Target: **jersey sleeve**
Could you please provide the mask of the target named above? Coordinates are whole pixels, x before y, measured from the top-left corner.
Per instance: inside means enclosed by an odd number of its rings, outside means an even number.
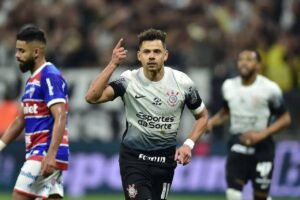
[[[191,111],[194,115],[201,113],[205,107],[205,106],[194,83],[189,77],[185,78],[185,82],[184,86],[185,90],[185,103],[186,105]]]
[[[271,95],[269,97],[269,105],[271,112],[272,115],[279,116],[283,114],[283,113],[287,111],[284,101],[283,95],[281,90],[277,84],[274,84],[270,90],[271,91]]]
[[[119,76],[119,77],[109,83],[109,85],[113,88],[115,95],[114,99],[115,98],[119,96],[121,96],[121,97],[125,94],[126,90],[127,87],[130,79],[129,80],[129,75],[130,71],[128,70],[124,72]]]
[[[228,81],[225,81],[223,84],[221,89],[222,103],[223,108],[230,110],[229,109],[228,102],[226,98],[226,90],[228,83]]]
[[[43,76],[41,80],[41,85],[42,91],[44,95],[44,100],[47,105],[47,107],[51,107],[53,104],[60,103],[66,103],[66,92],[65,90],[67,89],[66,84],[62,77],[61,76],[57,74],[47,73],[48,74],[43,74]]]

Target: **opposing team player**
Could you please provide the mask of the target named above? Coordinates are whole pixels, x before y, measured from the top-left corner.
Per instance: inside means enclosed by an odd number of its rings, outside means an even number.
[[[273,167],[274,150],[275,148],[272,138],[273,134],[281,130],[289,125],[291,121],[290,116],[284,105],[282,93],[278,85],[265,77],[258,74],[260,63],[260,56],[256,51],[248,50],[244,50],[239,55],[237,64],[240,76],[228,79],[223,83],[222,90],[224,101],[224,107],[209,120],[207,129],[211,130],[214,126],[224,123],[229,116],[230,120],[230,133],[228,148],[229,149],[226,167],[226,179],[228,187],[226,194],[228,200],[242,200],[242,190],[244,185],[251,180],[254,191],[254,200],[264,200],[269,199],[268,194],[270,189]],[[274,116],[276,118],[270,123]]]
[[[111,61],[92,83],[86,95],[86,100],[90,103],[103,103],[121,97],[124,103],[127,121],[127,127],[123,136],[119,161],[123,188],[126,200],[132,199],[155,200],[167,199],[170,188],[173,178],[176,161],[184,165],[189,163],[191,159],[191,151],[195,143],[198,139],[206,130],[208,115],[204,103],[203,103],[193,82],[186,74],[164,66],[164,62],[168,59],[168,53],[165,42],[166,34],[160,30],[150,29],[143,32],[139,35],[139,49],[137,56],[142,65],[141,68],[124,71],[118,79],[109,83],[108,82],[112,74],[122,61],[126,58],[127,50],[122,47],[122,38],[113,50]],[[188,107],[195,117],[196,121],[190,133],[188,138],[181,147],[176,150],[176,137],[182,112],[185,105]]]
[[[58,70],[53,64],[45,61],[46,40],[43,31],[32,25],[28,25],[21,29],[16,38],[16,57],[19,63],[20,70],[24,73],[30,70],[31,74],[26,83],[25,92],[22,98],[22,104],[23,110],[6,131],[0,141],[0,150],[20,135],[25,127],[26,156],[26,160],[17,179],[12,198],[14,200],[29,200],[37,198],[48,199],[62,199],[63,195],[63,188],[61,179],[62,171],[68,169],[68,157],[69,153],[67,128],[68,94],[67,84]]]

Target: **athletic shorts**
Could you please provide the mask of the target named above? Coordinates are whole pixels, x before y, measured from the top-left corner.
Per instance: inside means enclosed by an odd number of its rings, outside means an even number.
[[[176,147],[172,147],[170,148],[157,151],[146,151],[134,150],[127,147],[123,144],[120,151],[120,170],[124,194],[126,200],[149,200],[147,199],[156,200],[163,200],[167,199],[169,193],[173,178],[176,165],[174,158]]]
[[[239,153],[234,152],[230,152],[227,159],[226,168],[226,179],[228,188],[231,188],[242,191],[244,185],[249,181],[251,181],[253,186],[254,191],[259,193],[268,194],[270,189],[273,170],[273,157],[261,159],[258,159],[255,154],[253,155],[247,155]]]
[[[57,194],[63,197],[62,172],[61,170],[57,170],[52,174],[46,178],[42,177],[40,174],[41,166],[41,162],[39,161],[31,160],[27,160],[24,164],[17,179],[14,191],[24,195],[26,196],[38,198],[43,199],[48,198],[49,195],[53,194]]]

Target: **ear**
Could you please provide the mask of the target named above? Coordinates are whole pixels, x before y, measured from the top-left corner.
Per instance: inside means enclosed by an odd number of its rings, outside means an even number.
[[[140,62],[141,60],[141,52],[139,51],[137,51],[137,58]]]
[[[33,55],[35,59],[39,56],[41,49],[37,48],[35,48],[33,52]]]
[[[168,54],[168,50],[165,50],[164,61],[167,61],[169,53]]]
[[[263,71],[263,67],[261,63],[258,63],[256,68],[257,70],[257,72],[262,73]]]

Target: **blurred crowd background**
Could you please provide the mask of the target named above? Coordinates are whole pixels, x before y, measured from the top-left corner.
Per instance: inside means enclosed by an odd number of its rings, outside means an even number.
[[[107,64],[110,58],[112,49],[120,37],[124,38],[124,46],[130,51],[125,66],[138,66],[139,64],[136,59],[137,42],[137,34],[151,27],[164,30],[168,34],[167,47],[170,53],[169,59],[166,64],[186,72],[191,68],[200,68],[209,72],[210,79],[210,101],[206,103],[212,115],[221,107],[220,88],[224,80],[237,74],[235,61],[239,51],[246,48],[258,49],[262,57],[262,68],[261,73],[278,83],[284,92],[284,96],[293,118],[293,126],[280,137],[299,138],[300,102],[300,0],[294,0],[137,0],[0,0],[0,69],[17,69],[17,64],[15,60],[15,34],[24,24],[31,23],[37,24],[46,32],[48,40],[48,50],[47,59],[63,70],[82,70],[99,69]],[[4,131],[8,122],[16,113],[15,101],[18,101],[23,80],[2,74],[0,81],[0,110],[1,114],[0,131]],[[214,135],[215,139],[224,139],[224,127],[220,127]],[[14,80],[14,84],[10,84],[10,80]]]

